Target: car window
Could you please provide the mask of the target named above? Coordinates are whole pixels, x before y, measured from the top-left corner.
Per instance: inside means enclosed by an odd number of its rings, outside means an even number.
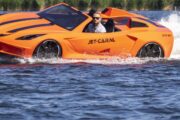
[[[131,21],[131,25],[130,26],[131,28],[144,27],[148,27],[148,25],[147,25],[144,23],[143,23],[136,21]]]
[[[129,25],[131,19],[127,17],[120,17],[118,18],[114,18],[115,24],[118,25]]]
[[[166,27],[160,24],[155,22],[148,19],[141,18],[137,17],[138,19],[143,20],[157,27],[165,28]]]
[[[118,31],[128,30],[130,27],[131,18],[127,17],[116,17],[118,18],[113,18],[115,25],[115,27],[117,30]]]
[[[68,6],[61,4],[62,5],[55,6],[53,7],[38,13],[39,16],[48,20],[52,23],[60,26],[68,30],[72,30],[82,23],[83,21],[87,19],[87,16],[86,16],[81,12],[72,8],[69,6]]]

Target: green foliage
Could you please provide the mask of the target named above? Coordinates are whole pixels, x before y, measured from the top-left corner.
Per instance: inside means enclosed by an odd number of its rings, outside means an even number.
[[[86,0],[79,0],[78,6],[79,10],[86,10],[86,9],[88,6],[88,1]]]
[[[164,7],[163,0],[148,0],[147,5],[147,6],[149,9],[158,10],[162,9]]]
[[[111,0],[110,5],[111,6],[119,8],[123,8],[125,5],[125,1],[123,0]]]
[[[144,3],[142,0],[137,0],[136,3],[136,9],[139,10],[143,9]]]
[[[136,9],[136,0],[126,0],[126,8],[127,10]]]
[[[180,7],[180,0],[175,0],[174,5],[176,7]]]
[[[21,1],[22,0],[0,0],[0,8],[5,11],[10,10],[14,10],[19,7],[20,7]]]
[[[41,2],[38,0],[20,0],[24,2],[21,3],[21,9],[26,11],[29,10],[37,11],[38,10],[41,8],[41,5],[45,4],[42,2],[43,0]]]
[[[141,10],[145,9],[150,10],[160,10],[165,8],[166,7],[172,8],[176,6],[176,7],[180,7],[180,0],[0,0],[0,10],[5,10],[3,11],[12,10],[37,10],[45,8],[61,2],[64,2],[73,6],[81,10],[86,10],[90,8],[99,9],[99,8],[102,9],[109,6],[114,7],[120,8],[128,10]]]
[[[90,3],[90,7],[94,9],[98,9],[101,5],[100,0],[91,0],[89,1]]]

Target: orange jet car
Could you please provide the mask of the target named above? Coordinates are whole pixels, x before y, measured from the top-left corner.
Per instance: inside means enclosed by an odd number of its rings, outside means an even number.
[[[142,16],[119,9],[110,7],[103,10],[100,14],[102,18],[102,22],[104,27],[109,20],[114,20],[114,25],[110,26],[111,30],[106,29],[109,32],[103,33],[89,33],[85,32],[88,25],[92,22],[92,18],[87,14],[76,9],[65,3],[61,3],[54,6],[48,8],[39,12],[28,12],[12,13],[0,15],[0,56],[10,56],[24,58],[44,58],[46,59],[51,58],[76,59],[104,59],[112,57],[124,57],[122,58],[131,57],[164,57],[166,58],[170,56],[173,46],[173,41],[174,41],[172,32],[167,28]]]

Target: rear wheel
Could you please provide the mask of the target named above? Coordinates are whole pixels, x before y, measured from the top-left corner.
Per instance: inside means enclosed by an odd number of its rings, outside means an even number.
[[[36,48],[36,50],[34,52],[34,57],[40,59],[47,59],[56,58],[60,58],[62,55],[62,51],[61,47],[56,41],[52,40],[47,40],[43,42]]]
[[[164,53],[161,47],[159,47],[161,46],[155,43],[149,43],[147,44],[143,47],[141,48],[137,55],[137,57],[142,57],[140,58],[149,57],[157,58],[160,57],[164,57]]]

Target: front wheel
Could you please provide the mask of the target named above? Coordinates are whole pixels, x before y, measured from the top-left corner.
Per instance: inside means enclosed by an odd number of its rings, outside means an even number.
[[[61,47],[56,41],[52,40],[47,40],[45,41],[44,41],[35,49],[33,57],[34,56],[35,58],[42,59],[47,59],[56,58],[60,58],[62,55],[62,51]]]
[[[146,57],[150,57],[155,58],[164,57],[164,53],[162,48],[161,47],[161,46],[156,43],[149,43],[147,44],[141,48],[137,55],[137,57],[143,58]]]

